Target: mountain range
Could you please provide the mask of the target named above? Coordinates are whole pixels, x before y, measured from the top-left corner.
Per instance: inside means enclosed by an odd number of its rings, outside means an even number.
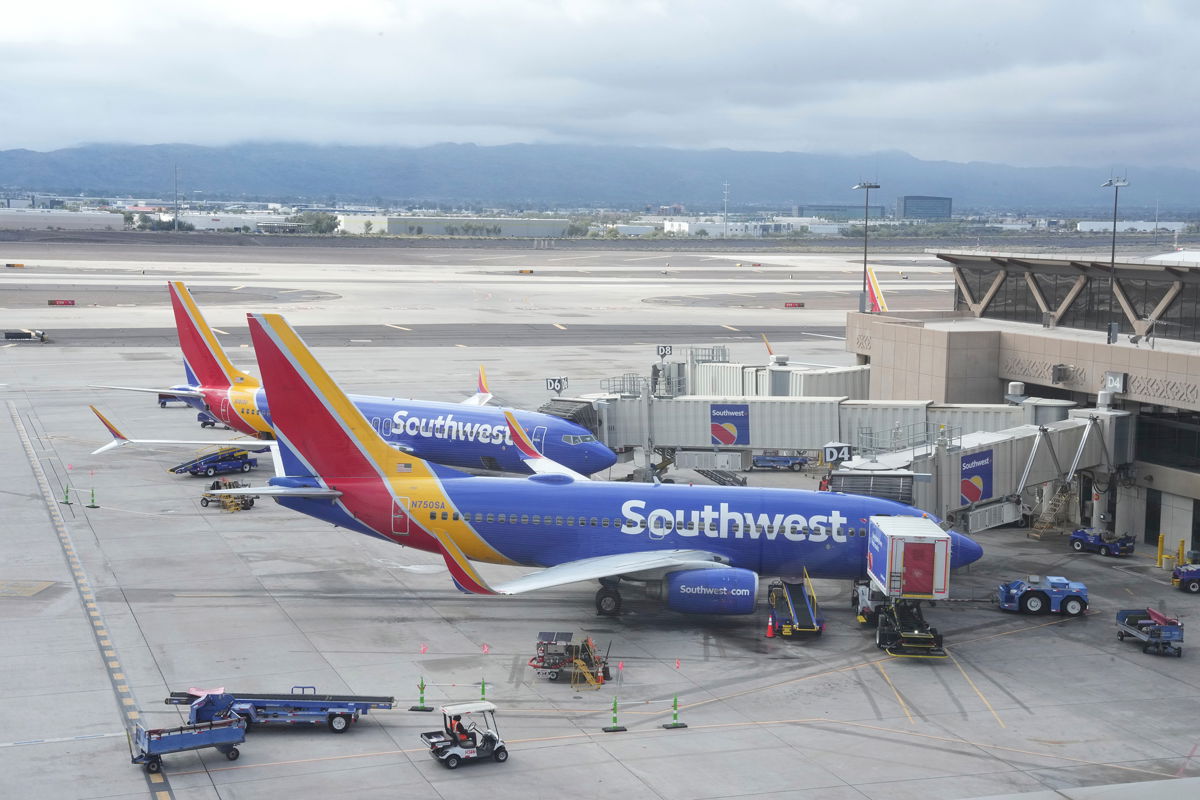
[[[545,144],[518,144],[486,147],[467,144],[442,144],[423,147],[340,146],[285,143],[247,143],[222,146],[93,144],[46,152],[19,149],[0,151],[0,190],[172,198],[177,168],[180,194],[184,197],[306,200],[316,203],[341,202],[473,205],[541,209],[579,207],[640,208],[679,203],[691,209],[720,210],[724,184],[729,183],[729,209],[771,208],[786,212],[791,206],[822,203],[859,204],[863,194],[850,188],[863,178],[881,184],[871,203],[891,206],[898,195],[932,195],[953,197],[955,211],[1007,211],[1066,215],[1107,213],[1113,195],[1099,185],[1111,175],[1107,168],[1067,167],[1023,167],[981,162],[926,161],[894,150],[857,157],[804,153]],[[1186,215],[1196,209],[1200,171],[1146,166],[1129,172],[1130,186],[1121,192],[1122,217],[1152,216],[1157,205],[1167,214]]]

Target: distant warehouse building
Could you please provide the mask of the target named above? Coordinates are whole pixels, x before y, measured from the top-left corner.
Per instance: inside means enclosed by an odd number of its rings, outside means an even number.
[[[827,220],[861,220],[864,215],[864,205],[818,204],[795,206],[793,216],[802,217],[812,217]],[[885,214],[884,206],[876,205],[865,208],[868,218],[882,219]]]
[[[901,196],[897,198],[896,211],[896,219],[936,220],[941,219],[948,220],[952,215],[952,198],[946,197],[924,196]]]
[[[413,217],[387,217],[387,233],[391,235],[461,236],[517,237],[539,237],[552,238],[565,236],[569,225],[569,219],[526,218]]]

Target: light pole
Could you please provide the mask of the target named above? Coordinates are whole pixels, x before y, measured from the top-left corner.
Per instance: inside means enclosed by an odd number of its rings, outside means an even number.
[[[1124,178],[1111,178],[1102,184],[1101,188],[1114,188],[1112,235],[1110,257],[1110,317],[1108,325],[1108,335],[1107,340],[1110,345],[1116,343],[1119,330],[1119,324],[1116,320],[1115,267],[1115,256],[1119,189],[1128,186],[1129,182]]]
[[[868,312],[868,287],[867,268],[868,246],[869,212],[869,190],[881,188],[879,184],[865,181],[861,181],[851,188],[855,190],[861,189],[865,190],[864,207],[864,238],[862,284],[859,301],[859,312]]]

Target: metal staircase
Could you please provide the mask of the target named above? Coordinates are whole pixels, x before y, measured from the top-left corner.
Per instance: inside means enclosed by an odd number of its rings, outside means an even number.
[[[1046,502],[1041,513],[1027,534],[1028,538],[1040,539],[1051,533],[1057,532],[1059,522],[1063,513],[1073,496],[1073,484],[1064,482],[1050,500]]]

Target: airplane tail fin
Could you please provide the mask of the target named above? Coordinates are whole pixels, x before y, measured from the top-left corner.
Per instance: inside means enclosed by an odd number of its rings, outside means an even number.
[[[252,376],[234,367],[206,321],[184,283],[180,281],[173,281],[168,284],[175,317],[180,345],[183,352],[188,382],[194,386],[198,385],[220,388],[235,386],[249,388],[258,386],[258,381]]]
[[[476,393],[462,402],[463,405],[484,406],[491,400],[493,396],[488,386],[484,367],[480,365],[478,371]]]
[[[356,489],[363,494],[377,493],[385,508],[392,502],[386,479],[397,475],[432,476],[432,469],[425,461],[389,446],[312,355],[301,338],[279,314],[248,314],[251,337],[270,405],[272,421],[287,476],[316,477],[328,482],[342,478],[377,479],[356,481]]]
[[[888,307],[876,275],[873,268],[868,267],[867,271],[868,281],[868,290],[869,310],[876,313],[888,311]]]

